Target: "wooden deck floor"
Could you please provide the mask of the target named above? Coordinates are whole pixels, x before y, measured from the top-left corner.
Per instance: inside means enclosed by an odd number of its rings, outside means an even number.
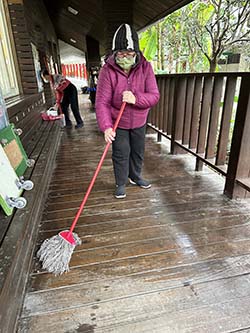
[[[110,158],[106,159],[83,213],[76,228],[76,232],[82,238],[83,244],[75,249],[71,262],[71,272],[58,277],[43,272],[35,258],[30,275],[22,315],[20,321],[19,332],[141,333],[224,332],[250,332],[250,205],[246,202],[230,201],[222,195],[223,179],[207,169],[200,173],[194,173],[194,161],[192,157],[184,156],[174,157],[168,154],[167,144],[156,144],[156,135],[149,134],[147,140],[144,173],[145,178],[150,179],[153,185],[149,191],[131,185],[127,187],[127,198],[119,201],[113,197],[114,184],[112,166]],[[103,139],[97,129],[94,113],[85,112],[86,125],[83,130],[65,132],[62,139],[40,231],[36,247],[45,239],[70,226],[101,155],[104,145]]]

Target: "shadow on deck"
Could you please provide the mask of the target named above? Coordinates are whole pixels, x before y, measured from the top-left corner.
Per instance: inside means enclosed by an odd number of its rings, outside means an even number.
[[[192,332],[247,332],[250,328],[249,306],[250,296],[249,274],[250,270],[250,243],[249,204],[245,202],[231,201],[222,195],[224,179],[205,167],[202,173],[194,172],[195,160],[188,155],[170,156],[168,144],[156,142],[156,134],[148,134],[144,170],[144,176],[152,181],[152,189],[145,190],[129,185],[126,199],[118,200],[113,197],[114,186],[113,171],[109,152],[84,210],[75,230],[82,239],[82,245],[76,248],[70,263],[71,271],[59,277],[43,272],[35,258],[29,277],[28,285],[18,332],[39,332],[130,333],[153,332],[157,333]],[[50,186],[36,247],[45,239],[69,227],[80,204],[105,145],[102,136],[98,131],[94,113],[86,112],[84,129],[64,132],[56,159],[56,165]]]

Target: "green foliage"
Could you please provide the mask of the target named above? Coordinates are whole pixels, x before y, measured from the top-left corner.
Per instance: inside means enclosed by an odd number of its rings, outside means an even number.
[[[200,25],[204,25],[211,20],[214,14],[214,9],[213,5],[209,4],[210,5],[204,5],[206,4],[202,3],[198,5],[196,12],[197,18]]]
[[[142,35],[140,38],[140,48],[142,51],[147,60],[150,61],[154,59],[156,55],[157,51],[157,34],[156,29],[155,27],[151,27],[153,28],[149,29],[142,33]]]
[[[140,46],[140,50],[144,51],[147,45],[150,35],[150,29],[148,29],[146,30],[140,34],[139,44]]]
[[[154,60],[156,57],[155,66],[156,71],[178,72],[185,71],[193,72],[202,71],[215,71],[217,67],[217,63],[223,52],[232,50],[244,54],[247,61],[250,61],[249,53],[250,29],[250,1],[242,0],[195,0],[188,5],[176,11],[145,31],[140,36],[140,45],[143,52],[148,60]]]

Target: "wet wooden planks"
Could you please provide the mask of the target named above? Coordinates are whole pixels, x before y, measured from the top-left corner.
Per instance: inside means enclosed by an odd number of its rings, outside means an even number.
[[[148,135],[144,172],[145,178],[152,179],[153,185],[150,190],[145,190],[129,185],[127,189],[127,198],[123,200],[113,198],[114,183],[110,153],[98,177],[85,209],[77,224],[76,231],[84,243],[75,249],[71,262],[71,271],[57,278],[41,270],[39,263],[34,258],[18,332],[113,332],[117,333],[140,332],[170,333],[189,332],[247,332],[250,328],[249,308],[250,292],[250,211],[248,203],[231,201],[222,195],[223,179],[206,169],[202,174],[193,172],[195,161],[187,156],[169,156],[167,144],[156,144],[154,135]],[[100,157],[104,146],[102,137],[97,131],[94,114],[89,112],[84,130],[65,132],[57,158],[57,165],[52,179],[36,248],[47,238],[70,226]]]

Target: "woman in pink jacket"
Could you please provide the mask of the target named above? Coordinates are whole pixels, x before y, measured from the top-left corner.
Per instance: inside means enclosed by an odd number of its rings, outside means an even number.
[[[146,122],[149,110],[153,106],[159,101],[159,93],[154,73],[150,63],[147,61],[139,50],[138,36],[135,30],[128,24],[122,24],[115,33],[113,39],[112,54],[106,61],[100,72],[98,81],[96,99],[96,112],[97,120],[100,130],[104,132],[104,137],[106,142],[112,142],[112,156],[116,185],[115,198],[126,198],[125,188],[129,178],[131,184],[140,186],[142,188],[147,189],[151,187],[151,183],[142,178],[141,174],[144,155]],[[116,132],[113,132],[112,128],[119,112],[122,102],[127,102],[126,106]]]

